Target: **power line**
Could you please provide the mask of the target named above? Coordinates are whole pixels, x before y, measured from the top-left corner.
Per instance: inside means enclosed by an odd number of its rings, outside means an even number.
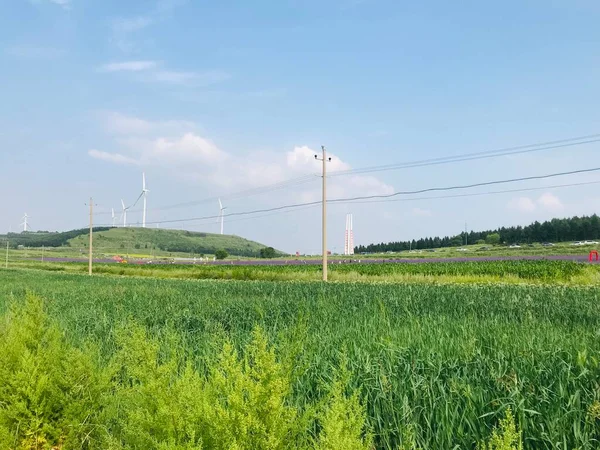
[[[318,174],[311,174],[283,181],[260,187],[239,191],[226,195],[209,197],[199,200],[164,206],[148,209],[148,211],[156,212],[195,206],[212,202],[216,202],[220,198],[226,200],[238,199],[284,189],[291,187],[309,183],[317,180],[319,176]],[[106,212],[98,213],[98,215],[106,215],[111,212]],[[131,213],[142,211],[140,210],[128,210]],[[135,206],[135,202],[134,204],[128,208]]]
[[[390,200],[390,199],[366,201],[352,201],[347,203],[356,204],[375,204],[379,203],[402,202],[432,200],[443,199],[458,198],[471,197],[510,193],[515,193],[536,191],[561,188],[587,186],[600,184],[600,181],[592,181],[594,182],[573,183],[569,184],[553,185],[531,188],[526,188],[506,190],[481,192],[464,194],[457,194],[445,196],[437,196],[419,197],[404,199],[396,199]]]
[[[334,205],[351,204],[372,204],[398,202],[408,202],[471,197],[483,196],[510,193],[516,193],[538,191],[550,189],[554,189],[595,185],[600,184],[600,181],[592,181],[594,182],[572,183],[568,184],[550,185],[532,188],[525,188],[482,192],[462,194],[458,194],[443,196],[434,196],[394,199],[389,199],[365,201],[359,201],[339,202]],[[250,217],[246,217],[230,220],[227,223],[232,223],[258,219],[283,214],[294,213],[311,209],[320,206],[320,202],[314,202],[307,206],[298,207],[293,209],[273,212]],[[194,222],[214,219],[214,216],[204,218],[197,218]],[[168,223],[166,221],[157,223]],[[185,219],[184,222],[192,219]],[[121,247],[115,247],[116,250]]]
[[[460,162],[484,159],[537,152],[593,143],[600,142],[600,133],[590,135],[536,144],[533,144],[488,151],[457,155],[410,162],[384,165],[333,172],[330,176],[338,176],[360,174],[402,169],[422,167]]]
[[[492,181],[464,185],[430,188],[411,191],[403,191],[390,194],[353,197],[328,200],[329,203],[353,203],[361,200],[382,199],[387,199],[403,195],[414,195],[423,193],[469,189],[476,187],[488,186],[518,182],[545,179],[570,175],[595,172],[600,171],[600,167],[596,168],[584,169],[543,175]],[[223,215],[223,217],[244,216],[256,214],[273,212],[321,204],[321,201],[300,203],[284,205],[276,207],[240,212],[234,212]],[[155,222],[149,222],[149,224],[163,224],[207,220],[220,218],[222,215],[211,215],[213,216],[196,217],[181,219],[164,220]]]
[[[485,159],[489,159],[498,157],[538,152],[587,144],[591,143],[600,142],[600,133],[532,144],[510,147],[488,151],[462,154],[451,156],[384,165],[330,172],[328,176],[332,177],[362,174],[385,171],[415,168]],[[148,210],[155,212],[190,207],[217,201],[219,198],[229,200],[238,199],[284,189],[316,181],[322,175],[315,173],[302,176],[260,187],[243,190],[226,195],[210,197],[199,200],[170,205],[161,206]],[[131,213],[138,212],[142,210],[127,210]],[[111,212],[104,212],[97,215],[106,215]],[[130,208],[136,205],[138,199]]]
[[[533,176],[518,178],[477,183],[466,185],[462,185],[446,187],[430,188],[412,191],[402,191],[389,194],[374,195],[340,199],[328,200],[332,203],[337,202],[350,202],[354,200],[365,200],[379,198],[389,198],[401,195],[412,195],[430,192],[456,190],[468,189],[478,187],[511,183],[516,182],[536,180],[552,178],[562,176],[595,172],[600,171],[600,167],[596,168],[584,169],[537,176]]]

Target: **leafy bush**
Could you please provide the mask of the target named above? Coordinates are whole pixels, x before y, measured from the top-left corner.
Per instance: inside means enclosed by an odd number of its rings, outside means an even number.
[[[223,260],[227,258],[229,256],[227,251],[223,249],[222,249],[215,251],[215,256],[217,260]]]
[[[277,254],[276,250],[272,247],[265,247],[260,250],[260,257],[263,258],[270,259],[274,258],[278,255]]]
[[[18,307],[16,303],[12,304],[8,313],[4,316],[0,330],[0,437],[9,448],[36,449],[65,448],[96,448],[94,444],[97,433],[97,419],[101,395],[107,388],[106,380],[95,363],[93,350],[80,351],[67,344],[56,326],[50,324],[44,311],[42,301],[36,297],[28,294],[25,307]]]
[[[501,241],[501,237],[499,233],[492,233],[488,235],[487,235],[484,242],[490,245],[499,245]]]
[[[493,433],[488,443],[485,443],[479,446],[479,450],[522,450],[523,446],[522,442],[521,435],[516,426],[514,417],[510,408],[506,412],[505,418],[500,421],[500,429],[494,429]]]

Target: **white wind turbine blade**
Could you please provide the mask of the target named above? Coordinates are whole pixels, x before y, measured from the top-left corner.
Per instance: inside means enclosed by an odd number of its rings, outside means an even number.
[[[127,209],[129,208],[126,208],[123,199],[121,199],[122,207],[122,213],[123,227],[126,227],[127,223]]]
[[[146,227],[146,223],[147,203],[147,193],[150,192],[146,189],[146,185],[145,172],[143,172],[143,187],[142,191],[143,199],[143,208],[142,227],[144,228]]]
[[[224,208],[220,198],[219,197],[220,215],[220,234],[223,235],[224,233],[224,215],[223,213],[226,208]]]

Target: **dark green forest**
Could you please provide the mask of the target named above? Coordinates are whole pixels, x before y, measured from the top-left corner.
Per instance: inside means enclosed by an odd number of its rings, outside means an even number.
[[[411,241],[402,241],[356,246],[355,253],[381,253],[391,251],[395,252],[413,249],[426,249],[463,246],[465,243],[512,244],[554,242],[580,241],[600,238],[600,217],[595,214],[591,216],[576,217],[561,219],[554,219],[541,223],[537,221],[527,226],[503,227],[495,230],[479,231],[472,231],[467,234],[463,233],[453,236],[423,238]]]
[[[9,233],[6,235],[0,235],[1,240],[5,240],[8,238],[11,248],[17,248],[18,246],[31,247],[59,247],[67,245],[69,240],[81,235],[89,234],[89,228],[85,228],[63,232],[49,232],[45,231],[14,233]],[[95,232],[101,232],[109,230],[109,227],[96,227],[92,230]]]

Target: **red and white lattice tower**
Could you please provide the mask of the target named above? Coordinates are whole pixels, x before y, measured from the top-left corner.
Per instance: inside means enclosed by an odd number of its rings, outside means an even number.
[[[353,223],[353,214],[347,214],[346,219],[346,225],[344,245],[344,255],[354,255],[354,246]]]

